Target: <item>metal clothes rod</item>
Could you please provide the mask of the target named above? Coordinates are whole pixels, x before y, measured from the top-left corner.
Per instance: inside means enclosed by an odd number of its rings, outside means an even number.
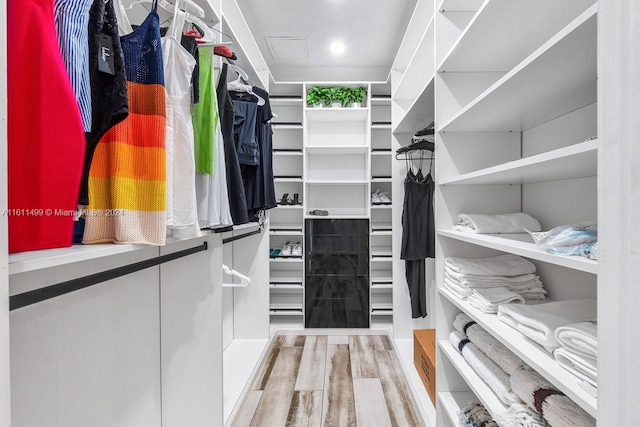
[[[251,232],[246,233],[236,236],[231,237],[224,239],[223,240],[223,244],[229,243],[238,240],[261,233],[261,228],[258,228],[258,229]]]
[[[9,299],[11,311],[25,307],[69,293],[73,292],[133,273],[155,266],[200,252],[208,250],[208,243],[204,242],[202,245],[169,254],[119,267],[94,274],[63,282],[12,296]]]

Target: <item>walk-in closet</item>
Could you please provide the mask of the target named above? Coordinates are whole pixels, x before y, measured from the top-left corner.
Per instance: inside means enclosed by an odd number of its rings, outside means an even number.
[[[0,427],[468,427],[635,427],[640,377],[634,326],[639,323],[640,279],[637,220],[640,216],[640,82],[640,11],[634,0],[317,0],[0,0],[0,45],[0,284]]]

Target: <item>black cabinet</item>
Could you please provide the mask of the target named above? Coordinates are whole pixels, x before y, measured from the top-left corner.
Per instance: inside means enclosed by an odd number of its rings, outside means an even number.
[[[310,328],[368,328],[370,308],[369,294],[370,272],[369,223],[369,219],[307,219],[305,223],[305,277],[305,327]]]

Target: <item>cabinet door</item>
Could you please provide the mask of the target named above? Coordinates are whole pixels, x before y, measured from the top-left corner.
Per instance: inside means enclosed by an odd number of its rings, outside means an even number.
[[[12,427],[157,427],[161,425],[161,417],[159,267],[154,267],[26,307],[11,312],[11,355]],[[115,256],[10,276],[11,294],[21,293],[34,288],[34,284],[49,285],[158,256],[159,250],[155,247]]]

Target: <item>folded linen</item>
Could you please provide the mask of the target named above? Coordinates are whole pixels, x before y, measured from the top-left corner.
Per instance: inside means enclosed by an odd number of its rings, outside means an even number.
[[[460,313],[456,317],[453,324],[455,329],[462,334],[466,335],[471,342],[481,351],[501,368],[506,374],[510,375],[514,372],[520,369],[530,369],[527,364],[494,337],[464,313]]]
[[[484,258],[469,258],[451,257],[445,258],[445,266],[451,271],[466,274],[480,276],[519,276],[521,275],[535,273],[536,269],[535,265],[529,261],[519,256],[511,254],[498,255],[500,256]]]
[[[493,420],[492,417],[483,405],[478,401],[470,401],[467,406],[461,409],[458,414],[459,420],[458,427],[499,427]]]
[[[551,427],[584,427],[595,426],[595,420],[575,403],[546,380],[541,375],[534,371],[526,370],[520,370],[515,372],[511,377],[511,386],[514,392],[531,408],[542,414]]]
[[[536,232],[541,231],[541,225],[536,219],[525,213],[516,213],[496,215],[470,214],[461,213],[457,215],[456,223],[452,228],[457,231],[481,234],[526,233],[525,229]]]
[[[505,287],[496,287],[498,288],[482,289],[474,289],[472,295],[468,297],[467,301],[474,307],[485,313],[489,313],[493,314],[497,313],[499,306],[504,304],[515,303],[523,304],[525,301],[523,297]]]
[[[535,281],[539,281],[539,277],[534,274],[527,274],[512,276],[500,276],[484,275],[484,276],[468,274],[455,271],[447,265],[445,267],[445,274],[453,280],[459,281],[463,284],[467,283],[480,285],[487,284],[492,284],[496,282],[499,282],[507,284],[521,284]]]
[[[597,358],[580,356],[564,347],[561,347],[554,350],[553,354],[555,359],[559,365],[580,379],[589,383],[593,386],[597,387]]]
[[[509,405],[519,402],[518,398],[511,390],[509,376],[500,367],[468,340],[466,336],[455,330],[450,333],[449,338],[452,345],[461,352],[464,358],[472,368],[484,381],[504,404]]]
[[[546,292],[542,286],[541,282],[536,283],[514,286],[504,286],[506,287],[514,292],[523,296],[525,300],[532,299],[540,299],[544,301]],[[464,300],[471,296],[475,287],[466,287],[462,286],[457,282],[451,279],[445,275],[444,282],[445,287],[453,292],[458,297],[463,300]],[[492,287],[483,287],[483,289],[489,289]]]
[[[557,328],[555,332],[555,337],[558,342],[569,351],[583,357],[588,357],[593,359],[597,359],[597,321],[592,320],[590,321],[580,322],[571,324]]]
[[[534,410],[523,404],[513,404],[505,412],[495,415],[494,419],[500,427],[548,427],[547,423],[542,416]]]
[[[579,322],[597,318],[596,299],[581,299],[579,300],[569,300],[533,305],[523,305],[519,304],[503,305],[499,307],[497,315],[500,320],[516,329],[529,338],[543,346],[550,353],[561,345],[555,338],[555,330],[560,327]]]

